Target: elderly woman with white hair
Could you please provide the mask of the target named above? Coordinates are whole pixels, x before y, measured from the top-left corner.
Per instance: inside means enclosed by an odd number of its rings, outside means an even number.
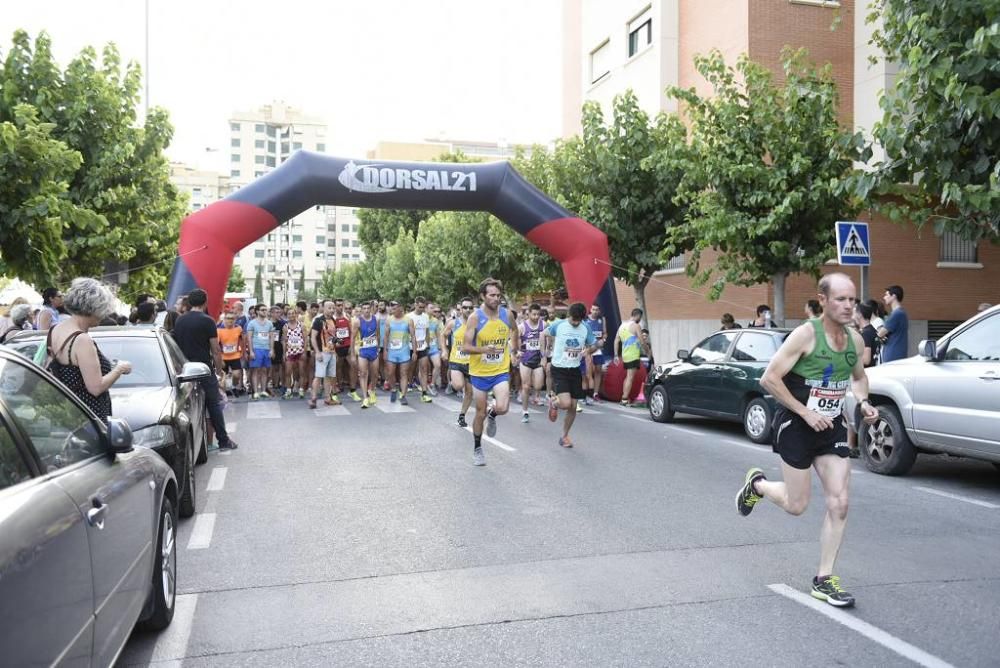
[[[0,334],[0,344],[4,343],[10,336],[25,329],[30,329],[30,325],[31,305],[24,303],[13,306],[10,310],[6,319],[6,326]]]
[[[108,390],[121,376],[131,372],[131,364],[126,361],[119,361],[114,367],[102,353],[87,332],[114,311],[114,298],[109,289],[93,278],[77,278],[72,281],[70,289],[64,295],[63,304],[71,317],[49,330],[47,345],[50,363],[48,370],[74,393],[106,423],[111,415],[111,399]]]

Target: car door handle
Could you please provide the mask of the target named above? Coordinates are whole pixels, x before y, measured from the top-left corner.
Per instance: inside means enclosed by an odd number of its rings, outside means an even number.
[[[103,530],[105,516],[107,512],[108,505],[97,499],[93,499],[94,507],[88,510],[86,514],[88,523],[99,530]]]

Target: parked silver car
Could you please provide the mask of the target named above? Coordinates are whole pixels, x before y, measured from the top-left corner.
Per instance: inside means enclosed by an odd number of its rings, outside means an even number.
[[[867,467],[874,472],[890,475],[902,475],[910,470],[919,452],[942,453],[990,461],[1000,469],[1000,305],[976,315],[937,341],[920,341],[918,355],[868,369],[871,402],[879,408],[880,418],[876,425],[862,427],[859,433],[859,445]],[[848,394],[847,415],[855,415],[855,396]]]
[[[154,631],[167,627],[173,618],[177,569],[175,534],[178,487],[175,475],[163,459],[150,449],[132,447],[132,434],[126,422],[113,418],[105,425],[57,380],[18,354],[0,348],[0,645],[3,665],[18,666],[39,665],[112,666],[137,622]]]

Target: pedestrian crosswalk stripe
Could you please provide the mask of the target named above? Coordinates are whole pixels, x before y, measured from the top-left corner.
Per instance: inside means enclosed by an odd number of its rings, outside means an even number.
[[[392,402],[384,403],[380,401],[375,407],[383,413],[402,413],[415,412],[413,408],[399,404],[398,402],[394,403]]]
[[[334,416],[343,416],[351,414],[345,406],[321,406],[312,411],[314,415],[321,417]]]

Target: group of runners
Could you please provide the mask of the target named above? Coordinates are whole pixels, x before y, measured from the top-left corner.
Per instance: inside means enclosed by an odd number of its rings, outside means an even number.
[[[398,301],[372,301],[355,306],[343,300],[327,300],[308,309],[303,302],[283,315],[262,305],[255,308],[252,321],[237,310],[224,316],[219,335],[225,364],[239,386],[243,359],[251,372],[250,393],[256,399],[268,397],[268,387],[285,387],[284,396],[304,397],[309,387],[309,406],[340,404],[338,393],[343,386],[364,409],[377,403],[376,385],[390,392],[390,401],[406,402],[411,383],[423,402],[430,402],[440,386],[463,394],[457,425],[467,429],[466,415],[474,400],[477,410],[472,424],[474,465],[486,465],[481,439],[497,434],[497,419],[510,410],[512,396],[520,395],[523,422],[530,421],[529,404],[548,404],[548,418],[554,422],[565,412],[559,445],[573,448],[570,432],[581,402],[597,399],[606,362],[603,350],[608,332],[599,308],[576,303],[552,317],[536,303],[519,314],[505,305],[502,282],[489,277],[480,284],[478,300],[462,299],[445,319],[439,306],[417,297],[409,314]],[[811,584],[811,595],[839,607],[853,606],[855,600],[833,572],[846,525],[850,471],[847,429],[877,422],[878,409],[870,403],[862,356],[865,341],[850,327],[857,299],[854,284],[847,275],[836,273],[824,276],[818,286],[822,314],[793,330],[771,361],[760,383],[779,405],[774,420],[773,450],[781,456],[782,481],[770,481],[757,466],[747,472],[736,497],[736,510],[746,517],[763,498],[794,515],[802,515],[810,501],[812,468],[816,471],[823,489],[826,511],[821,533],[819,569]],[[627,369],[622,403],[628,403],[629,388],[644,352],[648,356],[648,333],[640,328],[641,310],[635,309],[614,335],[614,352]],[[853,390],[858,406],[855,416],[843,415],[847,389]],[[268,374],[271,361],[284,363],[285,375],[275,379]]]
[[[522,423],[530,420],[529,405],[547,405],[549,420],[556,421],[560,410],[566,411],[560,446],[573,447],[569,434],[576,413],[599,399],[604,373],[611,360],[604,353],[608,325],[599,307],[575,303],[548,311],[534,302],[519,312],[507,306],[501,281],[487,277],[480,286],[479,299],[464,298],[445,314],[440,305],[418,296],[408,310],[397,300],[375,300],[354,304],[348,300],[329,299],[313,304],[253,306],[245,314],[242,303],[225,313],[219,323],[219,342],[231,392],[257,401],[273,397],[306,399],[310,408],[341,405],[341,392],[366,409],[378,403],[377,387],[389,393],[389,401],[407,405],[411,389],[426,404],[442,390],[462,394],[462,406],[457,419],[458,426],[467,428],[466,414],[476,400],[474,464],[486,464],[479,440],[484,431],[489,436],[496,434],[496,417],[509,412],[512,396],[520,398]],[[641,311],[637,309],[616,334],[615,349],[626,367],[625,398],[648,345],[648,336],[640,327]]]

